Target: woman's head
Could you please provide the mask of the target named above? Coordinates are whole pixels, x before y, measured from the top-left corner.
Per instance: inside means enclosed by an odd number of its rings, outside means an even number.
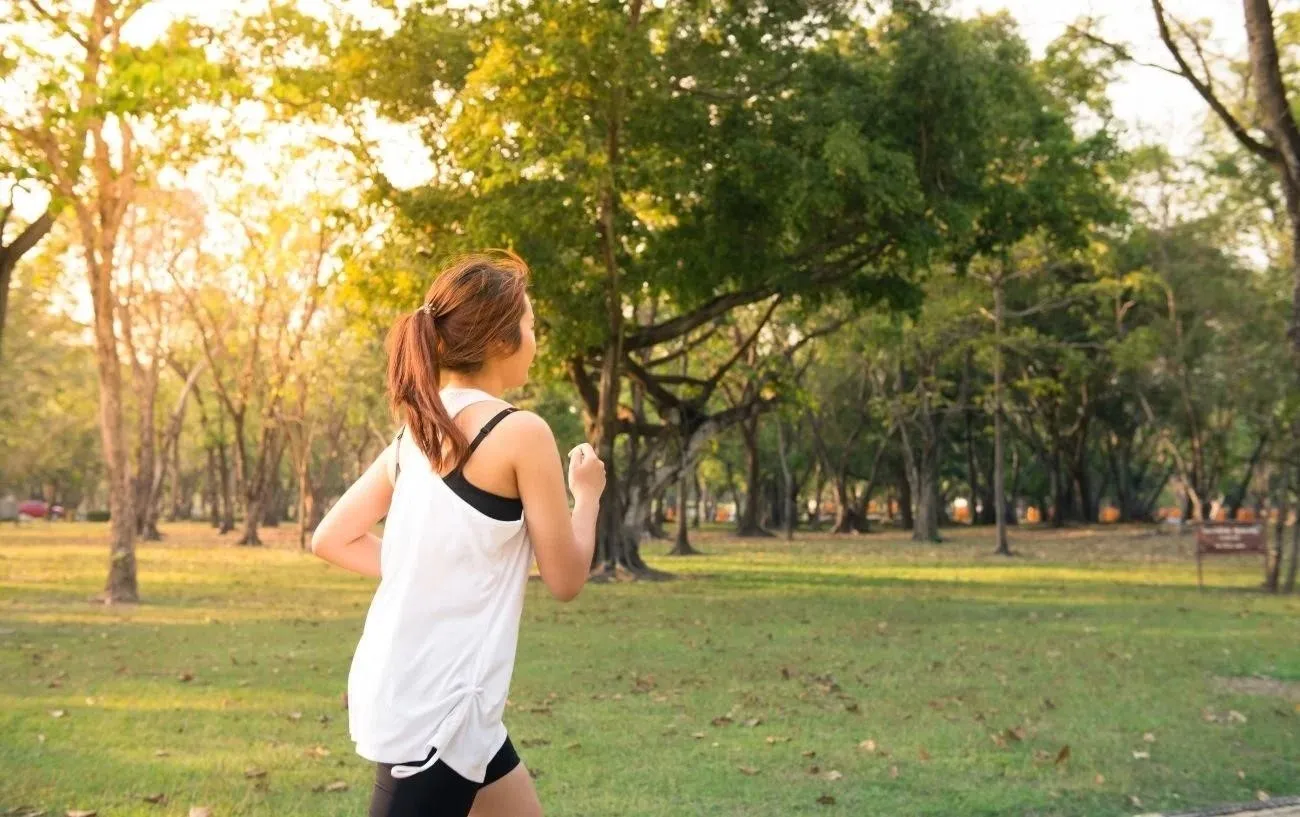
[[[455,261],[436,277],[419,308],[398,318],[388,337],[388,388],[391,407],[406,420],[410,434],[437,470],[444,470],[444,441],[449,441],[451,462],[461,462],[468,443],[451,420],[438,394],[453,373],[511,388],[524,385],[536,349],[532,310],[526,291],[529,270],[523,260],[509,251],[469,255]]]

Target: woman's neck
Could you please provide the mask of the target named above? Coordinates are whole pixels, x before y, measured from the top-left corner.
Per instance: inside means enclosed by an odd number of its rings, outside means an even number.
[[[500,379],[487,372],[480,372],[473,375],[462,375],[458,373],[447,373],[441,379],[440,388],[472,389],[484,392],[500,400],[506,390]]]

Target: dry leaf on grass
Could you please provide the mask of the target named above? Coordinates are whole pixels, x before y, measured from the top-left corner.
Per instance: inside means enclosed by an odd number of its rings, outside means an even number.
[[[833,795],[823,794],[817,798],[816,802],[820,805],[833,805],[836,803],[836,799]]]
[[[831,781],[837,781],[843,778],[843,774],[837,770],[830,770],[823,775],[824,779]]]
[[[168,799],[165,793],[160,792],[152,795],[147,795],[142,798],[144,802],[157,805],[165,805]]]
[[[65,817],[96,817],[98,811],[94,810],[90,810],[70,809],[65,813]]]
[[[194,806],[189,809],[188,817],[212,817],[212,808],[205,806]]]
[[[742,765],[737,767],[743,774],[751,776],[759,774],[759,770],[757,768],[749,766]]]
[[[1059,765],[1069,760],[1071,754],[1069,745],[1064,745],[1059,751],[1056,757],[1055,764]]]
[[[858,743],[858,749],[864,751],[872,753],[876,752],[877,748],[876,740],[868,739]]]
[[[267,774],[266,770],[251,767],[244,770],[244,777],[248,779],[253,779],[264,778]]]

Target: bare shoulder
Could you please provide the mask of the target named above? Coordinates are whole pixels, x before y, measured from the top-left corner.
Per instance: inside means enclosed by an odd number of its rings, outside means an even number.
[[[547,441],[554,442],[554,435],[548,423],[539,415],[531,411],[520,409],[510,414],[501,424],[501,429],[512,438],[520,443],[527,442],[537,443]]]
[[[521,409],[512,413],[501,422],[498,431],[502,436],[502,447],[509,451],[509,458],[518,466],[536,465],[553,457],[557,444],[553,433],[546,420],[534,412]]]

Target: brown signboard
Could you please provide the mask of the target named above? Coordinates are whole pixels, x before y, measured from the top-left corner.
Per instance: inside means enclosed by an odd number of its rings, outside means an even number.
[[[1264,525],[1260,523],[1221,522],[1223,523],[1204,523],[1197,530],[1197,551],[1198,585],[1203,588],[1202,559],[1206,556],[1235,555],[1262,555],[1264,559],[1264,566],[1267,573],[1267,549]]]

